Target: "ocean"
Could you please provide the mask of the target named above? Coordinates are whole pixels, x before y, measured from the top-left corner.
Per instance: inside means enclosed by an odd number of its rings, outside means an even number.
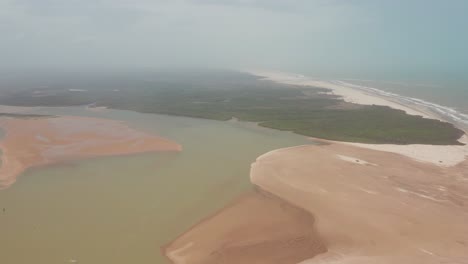
[[[432,112],[440,116],[448,121],[454,122],[464,128],[468,127],[468,83],[460,82],[428,82],[424,83],[418,82],[390,82],[367,80],[342,80],[342,84],[366,91],[401,102],[408,105],[413,105],[426,108]]]

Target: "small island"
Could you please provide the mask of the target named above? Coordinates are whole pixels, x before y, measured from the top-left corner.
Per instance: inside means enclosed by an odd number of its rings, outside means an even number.
[[[19,175],[29,168],[54,164],[61,162],[102,156],[123,155],[159,151],[181,151],[181,146],[175,142],[157,136],[134,130],[121,122],[105,119],[66,116],[56,117],[42,115],[20,114],[0,114],[0,128],[4,130],[5,135],[0,142],[0,148],[2,152],[2,165],[0,169],[0,190],[11,186]]]

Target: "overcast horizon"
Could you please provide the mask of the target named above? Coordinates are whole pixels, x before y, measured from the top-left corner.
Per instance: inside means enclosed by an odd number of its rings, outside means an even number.
[[[468,1],[394,1],[254,0],[98,0],[0,0],[0,57],[0,68],[4,70],[31,69],[88,69],[233,68],[237,69],[256,68],[333,75],[344,77],[396,74],[464,76],[468,67],[468,37],[466,33]]]

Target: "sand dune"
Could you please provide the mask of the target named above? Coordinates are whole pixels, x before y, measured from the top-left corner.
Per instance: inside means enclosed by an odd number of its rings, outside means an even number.
[[[18,176],[27,169],[34,166],[42,166],[57,163],[68,160],[82,159],[100,156],[133,154],[138,153],[158,151],[181,151],[181,146],[174,142],[160,137],[137,131],[120,122],[111,120],[93,118],[75,117],[31,118],[18,118],[0,117],[0,126],[6,133],[5,137],[1,140],[0,145],[2,152],[2,165],[0,169],[0,188],[6,188],[13,184]]]
[[[404,156],[397,154],[366,149],[339,143],[333,143],[328,145],[314,146],[301,146],[273,151],[262,156],[252,165],[251,178],[253,183],[285,200],[310,212],[315,216],[318,233],[324,240],[329,251],[301,263],[308,264],[323,263],[468,263],[468,173],[468,161],[449,167],[443,167],[411,160]],[[282,263],[298,263],[292,261]]]

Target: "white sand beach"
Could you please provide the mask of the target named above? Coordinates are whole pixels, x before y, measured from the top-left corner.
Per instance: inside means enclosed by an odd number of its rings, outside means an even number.
[[[348,102],[365,105],[377,105],[386,106],[404,111],[408,114],[421,116],[425,118],[435,119],[445,121],[441,117],[422,108],[411,107],[392,101],[386,99],[373,94],[366,93],[361,90],[355,89],[329,81],[322,81],[296,74],[270,71],[260,71],[254,70],[248,72],[259,77],[263,77],[267,80],[281,83],[294,85],[307,86],[330,89],[332,93],[339,96],[344,100]],[[354,146],[371,149],[400,154],[421,162],[428,162],[440,166],[454,166],[464,161],[468,156],[468,138],[466,134],[458,141],[463,144],[458,146],[428,145],[415,144],[409,145],[379,144],[347,143]],[[466,128],[460,126],[459,128],[466,132]]]
[[[411,158],[417,161],[431,163],[438,166],[447,167],[454,166],[466,160],[468,156],[468,138],[465,134],[459,141],[466,145],[443,146],[439,145],[425,145],[419,144],[405,145],[383,144],[345,143],[351,145],[359,147],[400,154]]]

